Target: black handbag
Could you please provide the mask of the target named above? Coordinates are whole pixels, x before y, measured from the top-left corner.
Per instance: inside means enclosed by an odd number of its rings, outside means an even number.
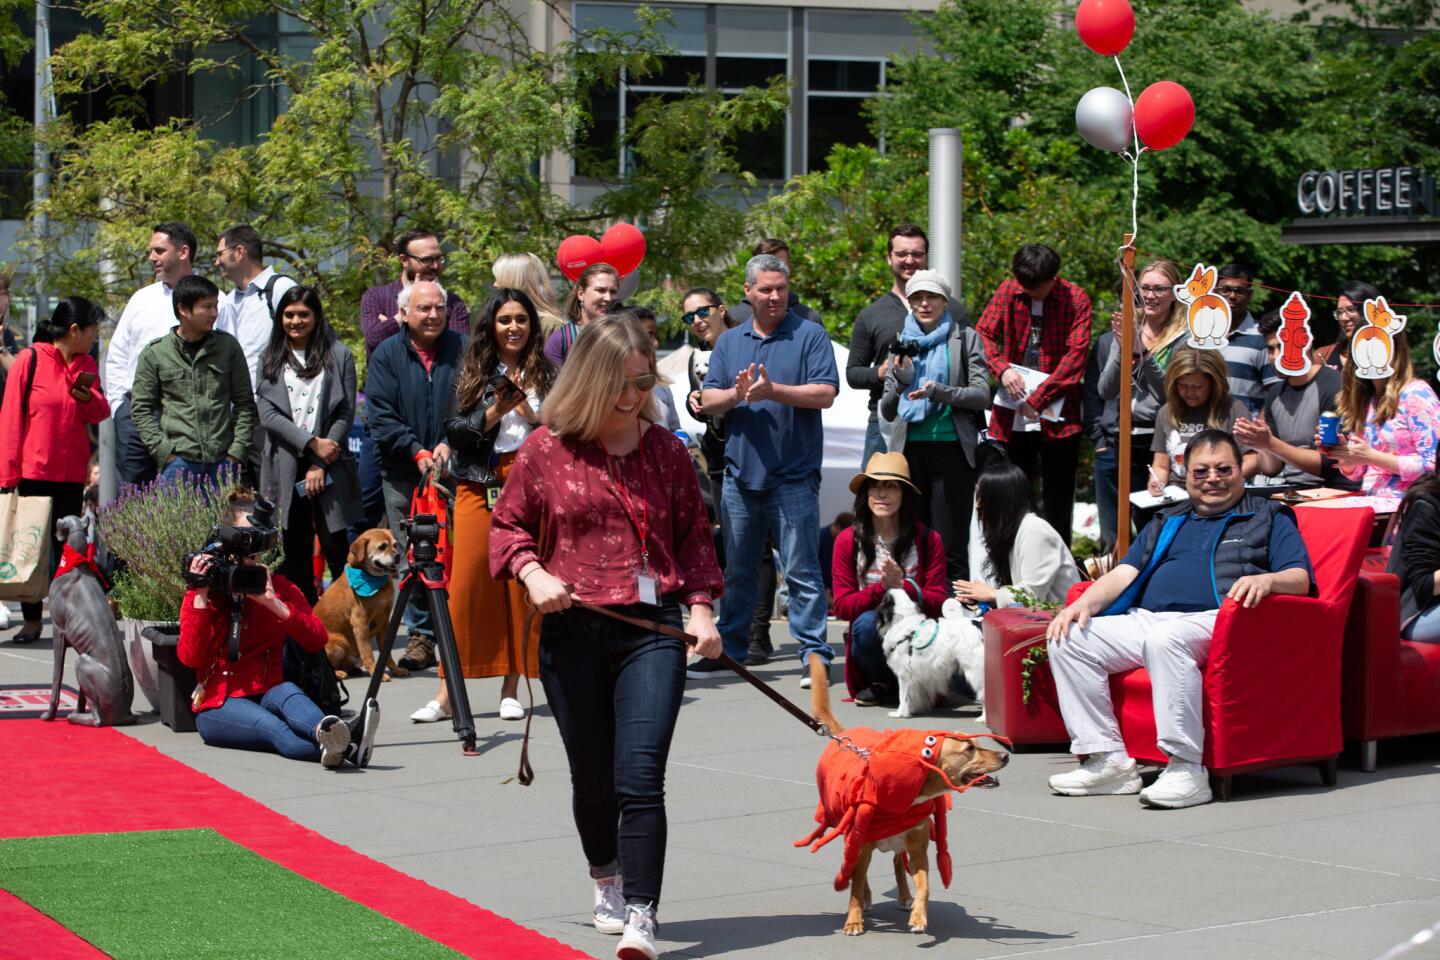
[[[348,691],[342,681],[338,678],[323,651],[308,652],[288,636],[284,642],[282,657],[282,668],[285,679],[299,687],[326,715],[339,715],[343,706],[349,701]]]

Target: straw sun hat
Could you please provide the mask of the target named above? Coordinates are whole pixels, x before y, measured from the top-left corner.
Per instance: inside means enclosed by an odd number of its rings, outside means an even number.
[[[918,494],[918,489],[911,480],[908,463],[903,453],[893,452],[878,452],[872,455],[864,471],[855,475],[850,482],[849,488],[852,493],[858,493],[865,479],[897,481],[909,487]]]

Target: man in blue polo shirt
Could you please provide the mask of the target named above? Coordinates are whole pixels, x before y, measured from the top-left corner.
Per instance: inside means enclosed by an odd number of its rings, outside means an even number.
[[[745,291],[754,316],[722,334],[713,350],[701,397],[704,413],[726,415],[725,473],[721,501],[721,520],[726,552],[725,591],[719,627],[727,655],[744,660],[757,589],[758,570],[767,532],[778,546],[789,591],[790,631],[799,643],[803,686],[808,686],[812,654],[827,667],[834,654],[826,640],[826,601],[818,554],[819,518],[818,495],[823,448],[822,410],[833,405],[840,381],[831,343],[823,327],[789,310],[788,267],[776,255],[760,254],[747,261]],[[714,676],[725,669],[716,661],[699,661],[686,672],[691,679]]]
[[[1211,792],[1202,762],[1204,739],[1202,666],[1206,661],[1217,614],[1225,597],[1252,608],[1269,594],[1307,595],[1313,583],[1309,557],[1291,510],[1274,501],[1245,494],[1240,449],[1231,434],[1210,428],[1191,440],[1186,451],[1188,503],[1161,513],[1147,526],[1123,560],[1054,618],[1047,632],[1049,659],[1073,754],[1089,756],[1076,770],[1050,777],[1051,790],[1066,796],[1136,794],[1148,807],[1177,808],[1210,802]],[[1170,759],[1160,777],[1143,791],[1135,762],[1127,755],[1110,697],[1109,676],[1144,665],[1151,678],[1158,744]]]

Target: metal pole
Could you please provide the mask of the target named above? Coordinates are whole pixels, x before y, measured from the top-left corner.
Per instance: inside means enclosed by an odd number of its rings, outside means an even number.
[[[1131,466],[1132,393],[1135,339],[1135,312],[1134,265],[1135,251],[1133,247],[1134,234],[1126,233],[1123,256],[1122,320],[1119,341],[1121,368],[1118,403],[1117,514],[1117,557],[1123,557],[1128,550],[1130,538],[1130,517],[1129,482]]]
[[[42,133],[54,118],[55,110],[49,60],[51,55],[49,9],[47,0],[36,0],[35,27],[35,65],[33,119],[35,128],[33,186],[33,209],[36,215],[36,230],[41,246],[41,254],[34,273],[34,312],[26,338],[33,342],[34,329],[40,318],[48,312],[48,299],[44,266],[49,229],[49,219],[42,206],[48,197],[50,182],[48,150],[44,147]]]
[[[963,167],[961,130],[952,128],[931,128],[929,132],[929,267],[942,273],[949,281],[954,299],[961,300],[962,200]]]

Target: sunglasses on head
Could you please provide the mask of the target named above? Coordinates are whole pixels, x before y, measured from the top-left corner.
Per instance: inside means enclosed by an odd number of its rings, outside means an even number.
[[[648,373],[631,378],[622,378],[620,384],[618,392],[623,393],[624,389],[627,384],[632,386],[639,392],[645,392],[651,390],[656,386],[657,380],[657,375]]]
[[[697,318],[704,320],[709,318],[711,311],[719,308],[719,304],[711,304],[686,313],[682,314],[681,318],[683,323],[688,326],[692,324]]]

